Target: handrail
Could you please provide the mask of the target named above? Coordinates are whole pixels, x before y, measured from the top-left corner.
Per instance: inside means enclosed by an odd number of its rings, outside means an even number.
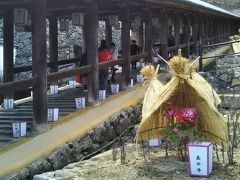
[[[7,96],[11,94],[11,92],[14,92],[20,90],[27,89],[27,88],[35,86],[37,81],[37,76],[29,78],[28,79],[20,80],[13,81],[5,83],[0,83],[0,94],[3,95]]]
[[[202,47],[204,48],[212,47],[216,46],[220,46],[234,43],[240,42],[240,41],[227,41],[229,42],[225,42],[213,44],[205,46]]]
[[[29,88],[35,86],[37,81],[37,77],[31,77],[31,78],[4,83],[0,83],[0,94],[3,95],[8,95],[12,94],[9,92],[12,92]],[[92,72],[92,67],[91,65],[87,65],[85,66],[79,67],[64,71],[59,72],[49,73],[47,76],[47,81],[51,83],[52,82],[57,82],[58,80],[78,75],[81,75],[86,74]],[[102,63],[99,63],[99,69],[101,69],[105,67],[111,67],[115,65],[121,65],[125,63],[126,62],[124,58],[120,58],[120,59],[115,60]],[[141,53],[143,54],[135,55],[130,57],[130,61],[138,60],[142,58],[146,58],[148,55],[148,53]],[[78,58],[73,58],[75,59],[65,60],[60,64],[67,64],[70,62],[75,62],[81,60]],[[29,68],[29,66],[25,66],[25,68]],[[24,67],[19,67],[19,69],[23,68]]]
[[[24,66],[14,67],[14,73],[18,73],[22,72],[31,71],[32,69],[32,65],[26,65],[28,66]],[[71,58],[73,59],[69,59],[58,61],[58,65],[70,64],[73,63],[80,62],[81,59],[79,58]],[[131,61],[137,60],[138,59],[147,57],[147,53],[142,53],[142,54],[131,56]],[[47,67],[51,67],[53,66],[53,62],[48,62],[47,65]],[[121,63],[119,64],[118,65],[122,64],[120,60],[119,62]],[[118,62],[117,60],[115,63]],[[113,64],[116,65],[118,64]]]
[[[47,78],[48,82],[55,82],[61,79],[62,79],[78,75],[82,75],[88,73],[90,73],[92,71],[92,67],[91,65],[87,65],[85,66],[79,67],[64,71],[51,73],[47,75]]]
[[[14,73],[18,73],[22,72],[31,71],[32,69],[32,65],[25,65],[27,66],[22,66],[14,67]],[[67,59],[59,61],[58,60],[58,65],[70,64],[73,63],[80,62],[80,58],[73,58],[71,59]],[[47,67],[51,67],[53,66],[53,62],[47,62]]]

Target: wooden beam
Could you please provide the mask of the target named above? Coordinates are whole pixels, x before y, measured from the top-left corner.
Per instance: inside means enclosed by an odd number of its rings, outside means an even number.
[[[52,64],[52,66],[50,68],[50,72],[57,72],[58,70],[58,21],[56,16],[53,15],[48,18],[49,20],[49,43],[50,57],[49,59]]]
[[[94,103],[98,100],[99,80],[99,71],[98,64],[97,49],[98,35],[97,37],[98,27],[98,20],[97,5],[96,0],[93,0],[87,4],[87,13],[84,20],[85,21],[84,30],[86,39],[87,59],[87,63],[92,66],[92,71],[88,75],[88,100],[90,103]]]
[[[35,87],[33,89],[33,105],[34,119],[33,124],[36,131],[39,127],[39,125],[46,124],[47,124],[47,73],[46,68],[47,70],[46,51],[46,0],[32,0],[32,40],[33,41],[32,46],[33,67],[32,74],[37,77],[37,83]]]
[[[0,95],[1,95],[5,97],[9,95],[9,90],[11,89],[13,92],[21,90],[24,90],[31,87],[35,86],[37,83],[37,77],[35,77],[37,76],[26,79],[13,81],[5,83],[0,83]]]
[[[7,14],[5,14],[3,21],[3,40],[4,38],[3,45],[3,82],[9,82],[13,81],[14,77],[13,69],[14,65],[13,63],[14,59],[13,49],[14,49],[13,43],[14,39],[14,35],[13,18],[13,13],[11,9]],[[9,94],[8,96],[13,97],[13,93],[12,89],[10,89],[8,90]]]
[[[122,85],[123,89],[126,89],[128,86],[129,81],[130,83],[130,22],[129,1],[127,0],[124,1],[124,6],[122,9],[122,42],[121,40],[122,46],[123,57],[126,61],[124,65],[123,64],[122,77]]]

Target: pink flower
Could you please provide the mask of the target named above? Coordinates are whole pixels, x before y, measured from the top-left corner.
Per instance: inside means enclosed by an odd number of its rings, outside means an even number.
[[[195,122],[197,118],[197,112],[196,108],[180,108],[182,109],[177,109],[177,111],[175,111],[174,116],[175,118],[181,122]]]
[[[174,129],[173,127],[173,133],[174,131],[177,135],[180,131],[180,129],[175,127]]]
[[[169,118],[173,117],[175,112],[177,109],[175,108],[169,108],[165,111],[164,112],[164,116],[169,119]]]

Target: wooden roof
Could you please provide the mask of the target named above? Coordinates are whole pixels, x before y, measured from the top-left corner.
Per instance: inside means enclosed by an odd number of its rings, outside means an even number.
[[[212,15],[219,16],[236,19],[240,19],[239,15],[236,15],[231,12],[210,4],[199,0],[129,0],[131,14],[137,14],[135,13],[144,14],[146,8],[150,8],[159,12],[164,9],[174,12],[177,10],[184,13],[199,13],[207,15]],[[85,7],[86,3],[91,0],[47,0],[47,9],[48,15],[53,14],[59,15],[59,16],[71,14],[73,12],[85,12]],[[98,6],[99,16],[106,16],[114,14],[119,14],[121,9],[124,5],[124,1],[120,0],[97,0]],[[31,0],[0,0],[0,14],[3,14],[10,9],[18,7],[23,7],[31,9]]]

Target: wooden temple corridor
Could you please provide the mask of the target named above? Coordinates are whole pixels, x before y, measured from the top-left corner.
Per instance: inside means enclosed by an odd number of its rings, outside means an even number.
[[[27,129],[28,133],[38,134],[39,127],[44,129],[49,127],[48,116],[48,108],[59,108],[59,118],[63,119],[74,113],[74,118],[62,126],[54,128],[45,134],[41,134],[30,141],[10,151],[0,155],[0,175],[14,171],[47,154],[63,143],[82,135],[114,113],[132,105],[136,105],[144,97],[145,87],[129,88],[132,79],[136,82],[136,77],[139,71],[131,68],[131,63],[141,61],[147,64],[154,64],[154,50],[158,49],[161,56],[167,60],[181,49],[185,57],[192,59],[199,57],[199,66],[198,71],[203,71],[205,62],[201,57],[205,54],[215,55],[218,49],[208,48],[202,51],[204,46],[229,41],[229,36],[237,34],[240,26],[240,17],[231,12],[202,1],[184,0],[172,0],[168,1],[158,0],[40,0],[0,0],[0,16],[3,20],[3,80],[0,84],[0,96],[4,99],[16,100],[16,92],[32,91],[32,99],[22,103],[16,103],[12,109],[0,108],[0,148],[7,143],[13,143],[17,140],[12,137],[12,122],[27,122]],[[68,59],[59,59],[59,42],[60,22],[70,22],[75,26],[81,28],[83,39],[76,39],[76,44],[70,45],[69,50],[81,41],[81,55],[86,54],[86,64],[80,66],[82,59],[78,55]],[[110,69],[116,65],[120,66],[122,70],[117,76],[116,83],[119,84],[122,95],[105,104],[99,99],[100,82],[99,78],[101,70]],[[17,66],[14,62],[14,35],[16,31],[31,33],[32,46],[31,51],[31,63],[23,66]],[[114,40],[114,30],[118,30],[122,36],[118,39],[119,49],[119,56],[115,59],[103,62],[100,61],[98,48],[101,40],[98,36],[99,21],[105,22],[104,39],[109,47]],[[72,89],[67,88],[54,95],[49,95],[49,86],[54,85],[63,86],[62,81],[81,75],[87,76],[87,92],[82,86]],[[86,106],[94,108],[78,116],[75,101],[78,97],[86,97]],[[131,40],[136,40],[140,50],[137,54],[131,54],[130,46]],[[15,74],[29,71],[30,76],[16,81]],[[73,64],[71,68],[61,70],[59,66]],[[113,95],[107,91],[107,97]],[[27,155],[31,156],[23,160]],[[134,31],[135,36],[131,35]],[[67,27],[64,31],[68,31]]]

